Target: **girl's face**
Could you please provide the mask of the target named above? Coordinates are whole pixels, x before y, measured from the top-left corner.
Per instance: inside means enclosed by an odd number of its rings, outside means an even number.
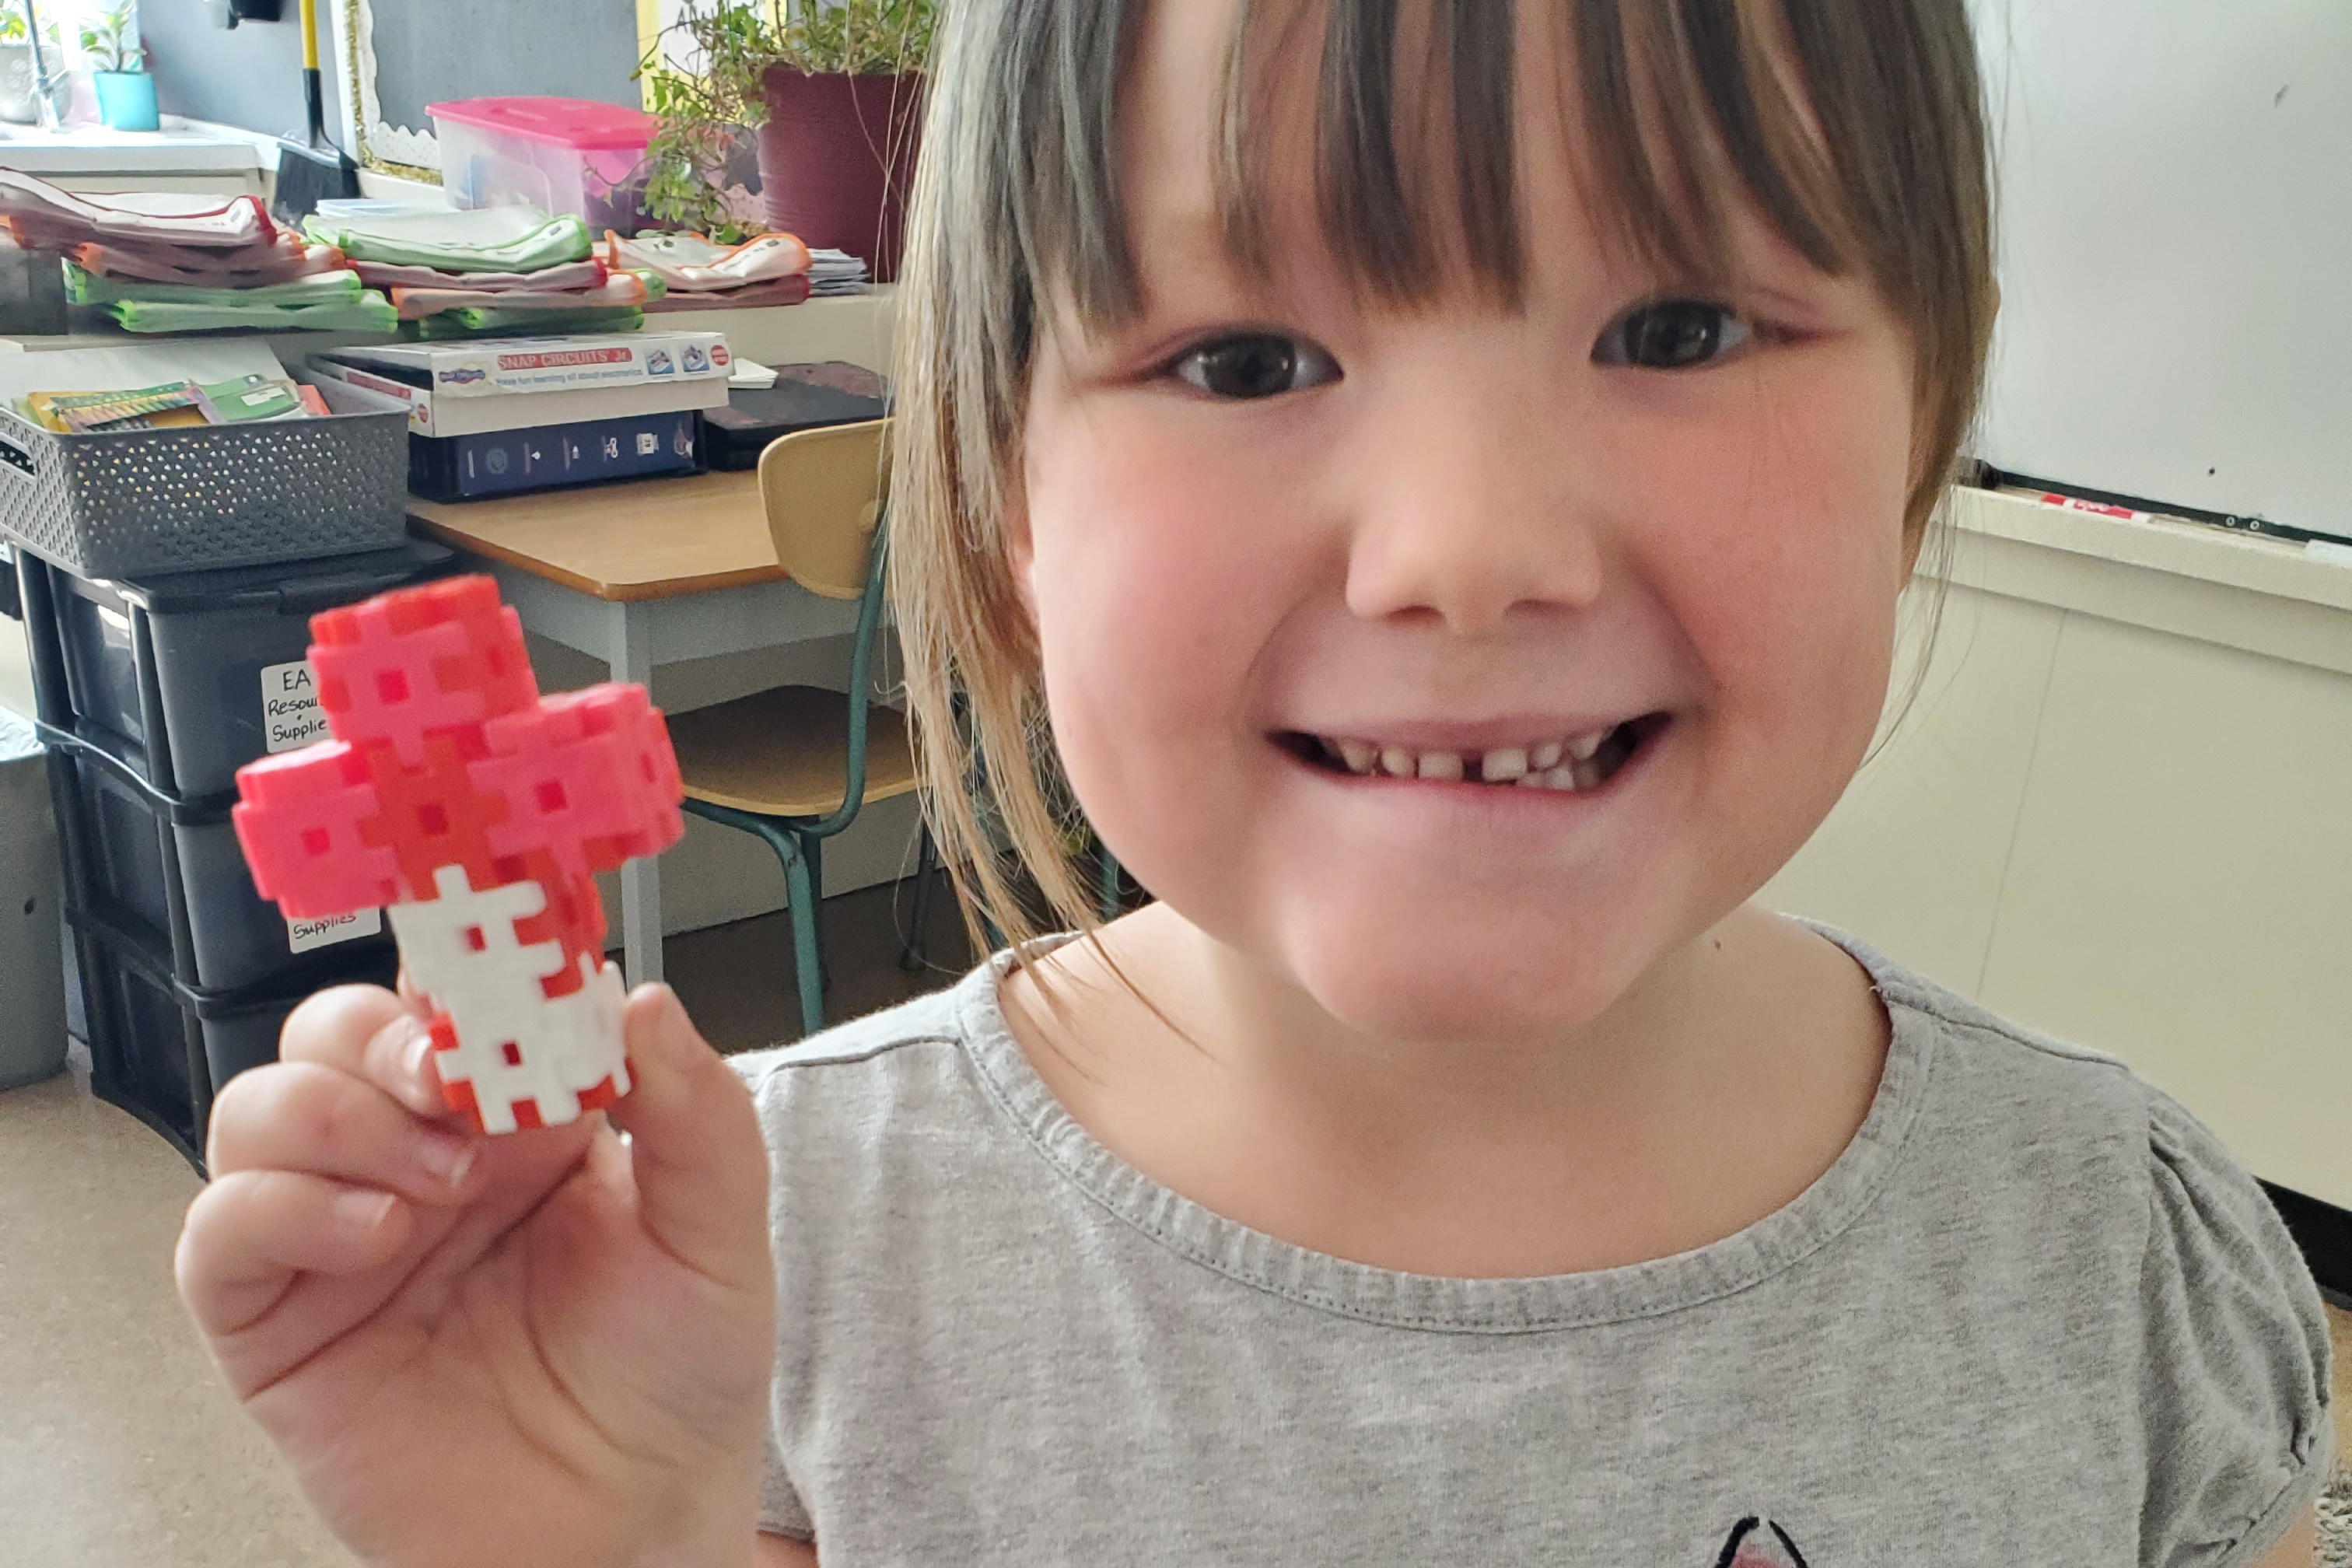
[[[1887,683],[1912,438],[1911,363],[1898,326],[1865,283],[1822,276],[1759,224],[1745,224],[1738,306],[1637,268],[1607,247],[1581,206],[1546,67],[1521,94],[1521,186],[1529,268],[1525,310],[1507,314],[1465,289],[1415,311],[1360,297],[1306,228],[1276,234],[1278,281],[1256,286],[1235,275],[1219,246],[1210,157],[1228,5],[1158,5],[1131,89],[1123,167],[1147,300],[1139,320],[1097,342],[1065,324],[1040,356],[1026,428],[1024,510],[1013,561],[1037,624],[1054,728],[1076,795],[1114,853],[1177,913],[1352,1027],[1403,1040],[1525,1041],[1586,1026],[1749,896],[1811,834],[1847,784],[1871,738]],[[1316,211],[1306,153],[1276,211]],[[1302,107],[1276,146],[1313,146]]]

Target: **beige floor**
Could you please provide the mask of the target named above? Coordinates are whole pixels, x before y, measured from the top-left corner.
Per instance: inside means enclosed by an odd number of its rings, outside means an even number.
[[[0,1096],[0,1563],[34,1568],[320,1568],[350,1562],[310,1518],[272,1455],[223,1392],[180,1311],[169,1269],[180,1215],[198,1186],[190,1168],[144,1129],[66,1077]],[[760,1043],[771,1021],[789,1018],[790,968],[781,919],[672,941],[673,978],[716,1040],[731,1049]],[[898,975],[887,889],[828,904],[835,1016],[880,1005],[940,978]],[[2352,1314],[2336,1314],[2337,1411],[2346,1453],[2352,1456]],[[934,930],[944,959],[961,958],[944,920]]]
[[[0,1568],[310,1568],[351,1561],[311,1518],[272,1453],[226,1395],[181,1311],[171,1276],[171,1256],[181,1215],[200,1184],[188,1164],[131,1117],[91,1098],[75,1074],[0,1095]],[[669,977],[715,1045],[735,1051],[797,1034],[789,926],[781,915],[670,940]],[[948,898],[935,898],[929,927],[937,970],[908,976],[897,964],[906,901],[887,886],[826,901],[830,1016],[855,1016],[950,980],[969,959]]]

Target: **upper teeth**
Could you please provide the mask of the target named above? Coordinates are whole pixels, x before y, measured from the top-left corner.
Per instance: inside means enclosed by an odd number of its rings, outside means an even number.
[[[1528,747],[1499,747],[1481,753],[1413,748],[1352,738],[1327,738],[1320,742],[1326,753],[1360,776],[1381,773],[1394,777],[1449,781],[1475,777],[1488,783],[1566,790],[1592,787],[1600,782],[1601,771],[1594,760],[1615,730],[1611,727]]]
[[[1528,775],[1529,760],[1526,752],[1515,747],[1487,752],[1481,760],[1481,776],[1486,782],[1495,783],[1515,781]]]

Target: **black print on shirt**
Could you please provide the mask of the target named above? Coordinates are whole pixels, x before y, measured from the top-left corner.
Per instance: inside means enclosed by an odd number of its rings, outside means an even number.
[[[1713,1568],[1808,1568],[1807,1561],[1790,1535],[1776,1523],[1756,1517],[1748,1517],[1734,1527]]]

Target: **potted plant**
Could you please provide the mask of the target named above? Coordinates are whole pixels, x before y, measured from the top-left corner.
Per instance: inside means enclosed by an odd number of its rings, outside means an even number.
[[[80,40],[83,55],[91,66],[101,121],[110,130],[156,131],[160,124],[154,79],[144,69],[144,49],[139,40],[134,0],[123,0],[122,4],[98,13],[81,25]]]
[[[658,125],[648,150],[647,213],[663,221],[719,235],[738,222],[718,178],[733,151],[738,127],[757,130],[763,216],[769,226],[792,232],[814,248],[838,248],[865,259],[877,282],[895,278],[920,125],[922,66],[929,57],[937,0],[686,0],[683,14],[639,66]]]

